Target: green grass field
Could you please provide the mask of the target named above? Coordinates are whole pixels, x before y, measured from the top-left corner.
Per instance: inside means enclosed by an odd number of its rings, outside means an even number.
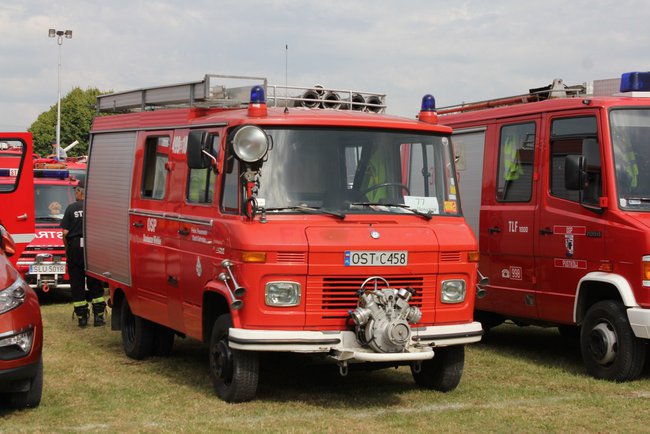
[[[642,379],[632,383],[616,384],[595,380],[585,375],[577,347],[562,338],[555,329],[521,328],[511,325],[498,326],[482,343],[467,347],[465,370],[460,386],[454,391],[446,394],[424,390],[415,386],[408,368],[351,373],[342,379],[335,366],[316,366],[296,357],[276,356],[263,358],[258,396],[255,401],[243,404],[226,404],[214,396],[208,376],[207,351],[199,342],[177,338],[174,353],[171,357],[134,361],[124,355],[119,334],[108,327],[79,329],[71,318],[71,307],[67,302],[42,306],[45,331],[45,380],[42,404],[38,409],[19,411],[0,410],[0,432],[323,432],[500,432],[556,432],[560,433],[599,432],[650,432],[650,366],[646,367]]]

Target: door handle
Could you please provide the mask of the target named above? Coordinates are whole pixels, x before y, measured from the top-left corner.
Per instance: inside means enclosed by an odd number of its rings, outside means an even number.
[[[545,228],[544,228],[539,231],[541,235],[551,235],[553,234],[553,230],[551,228],[547,227]]]
[[[488,228],[488,231],[490,234],[495,233],[500,233],[501,231],[501,229],[500,228],[495,226],[495,227]]]
[[[168,284],[172,285],[173,286],[177,286],[179,282],[177,278],[171,275],[168,275],[167,280]]]
[[[186,229],[180,229],[178,232],[180,235],[185,236],[189,235],[190,231]]]
[[[26,213],[21,215],[20,215],[15,218],[19,221],[23,221],[27,220],[27,216],[28,217]]]
[[[137,228],[141,228],[144,227],[144,223],[140,222],[135,222],[134,221],[133,226]]]

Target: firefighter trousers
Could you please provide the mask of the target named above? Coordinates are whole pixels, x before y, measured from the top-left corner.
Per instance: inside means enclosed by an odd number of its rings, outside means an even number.
[[[68,271],[70,278],[71,293],[74,309],[77,316],[88,316],[88,302],[92,302],[93,313],[97,314],[105,312],[106,304],[104,297],[104,288],[102,282],[91,276],[86,276],[83,258],[83,248],[72,246],[66,251]]]

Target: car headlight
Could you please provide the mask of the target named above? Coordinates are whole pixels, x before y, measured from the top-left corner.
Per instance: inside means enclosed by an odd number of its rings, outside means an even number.
[[[466,284],[464,280],[458,279],[448,280],[442,282],[441,287],[441,303],[459,303],[464,301],[466,293]]]
[[[5,289],[0,291],[0,315],[19,306],[25,301],[26,293],[25,288],[26,284],[22,278],[18,277],[14,283]]]
[[[296,306],[300,304],[301,292],[301,286],[298,282],[278,281],[268,282],[265,287],[265,303],[270,306],[278,306],[283,307]]]

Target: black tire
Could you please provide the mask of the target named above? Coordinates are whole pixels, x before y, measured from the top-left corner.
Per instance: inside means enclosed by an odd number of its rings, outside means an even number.
[[[42,397],[43,379],[43,362],[42,355],[38,362],[37,372],[35,376],[31,381],[29,390],[24,392],[14,392],[9,394],[9,403],[10,407],[17,409],[34,408],[39,406]]]
[[[214,324],[210,341],[209,352],[210,373],[215,391],[218,397],[226,402],[233,403],[250,401],[255,397],[259,380],[259,358],[256,352],[236,350],[229,347],[228,340],[228,332],[233,323],[230,314],[225,314],[218,317]]]
[[[155,328],[154,334],[153,353],[154,355],[163,357],[171,355],[173,351],[174,340],[175,336],[175,331],[166,327],[158,324]]]
[[[152,356],[154,340],[154,327],[152,323],[140,317],[133,314],[126,299],[122,302],[121,315],[121,331],[123,347],[126,355],[131,358],[139,360]]]
[[[587,312],[581,330],[580,343],[583,361],[588,373],[595,378],[618,382],[632,381],[640,377],[643,370],[646,354],[646,344],[640,339],[636,338],[629,324],[625,307],[620,302],[609,300],[595,303]]]
[[[421,362],[419,371],[415,368],[415,364],[410,366],[415,383],[422,387],[443,392],[448,392],[455,389],[458,385],[462,376],[464,367],[464,345],[445,347],[434,350],[435,354],[434,359]]]

